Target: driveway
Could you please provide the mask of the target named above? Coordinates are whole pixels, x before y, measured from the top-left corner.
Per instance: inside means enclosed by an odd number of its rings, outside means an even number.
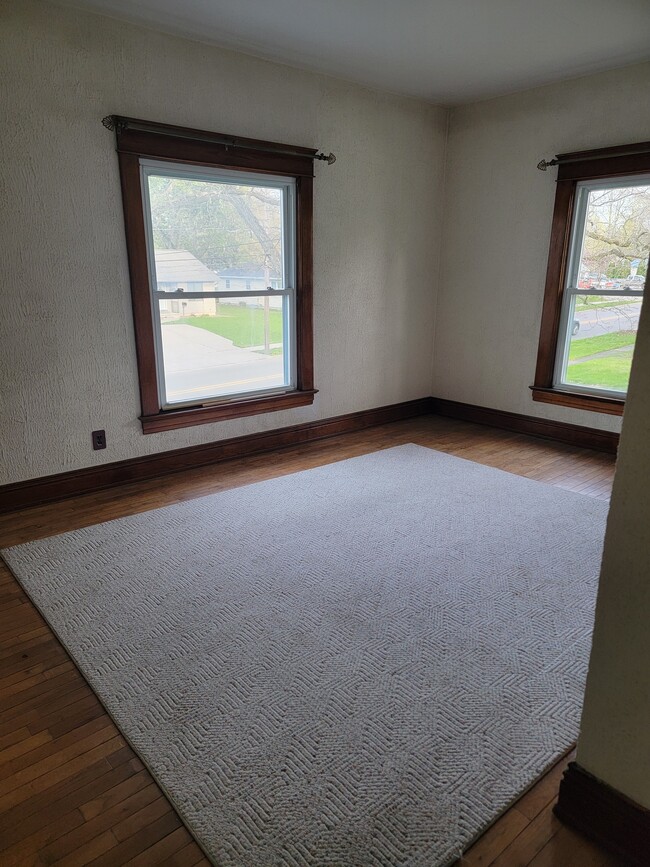
[[[169,403],[224,395],[235,392],[256,391],[263,388],[280,387],[284,384],[283,355],[266,355],[261,352],[237,347],[229,340],[204,329],[184,324],[163,325],[162,329],[167,397]]]

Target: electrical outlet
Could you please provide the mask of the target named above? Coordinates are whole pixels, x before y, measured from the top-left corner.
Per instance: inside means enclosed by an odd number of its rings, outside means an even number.
[[[100,450],[106,448],[106,437],[105,430],[97,430],[92,432],[92,444],[94,450]]]

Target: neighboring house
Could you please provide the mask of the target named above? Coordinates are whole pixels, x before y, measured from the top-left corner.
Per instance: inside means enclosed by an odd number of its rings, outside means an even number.
[[[186,292],[214,292],[217,288],[217,274],[206,266],[187,250],[156,250],[155,255],[157,286],[159,291],[175,292],[180,289]],[[172,298],[160,301],[161,319],[167,320],[182,316],[215,315],[217,302],[215,298],[195,299]]]
[[[277,271],[273,270],[266,271],[262,268],[252,265],[241,268],[223,268],[218,273],[218,291],[225,291],[239,292],[262,291],[271,288],[277,289],[282,287],[282,277]],[[282,298],[272,299],[271,297],[269,307],[279,309],[282,305]]]
[[[155,255],[157,286],[159,291],[175,292],[180,289],[186,292],[200,292],[231,291],[234,296],[232,300],[220,299],[220,303],[235,304],[245,303],[249,306],[257,306],[257,299],[243,299],[236,297],[240,292],[263,291],[269,286],[273,288],[280,288],[282,284],[281,276],[275,271],[265,273],[264,269],[253,266],[245,268],[227,268],[217,272],[210,269],[187,250],[156,250]],[[166,321],[182,316],[216,315],[218,300],[213,298],[198,299],[174,297],[160,302],[161,320]],[[280,309],[282,305],[282,297],[271,298],[269,304],[271,308]]]

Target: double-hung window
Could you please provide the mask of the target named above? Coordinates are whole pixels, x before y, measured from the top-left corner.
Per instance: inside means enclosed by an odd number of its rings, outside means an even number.
[[[311,248],[313,151],[270,143],[226,139],[222,136],[124,119],[117,132],[131,280],[144,432],[151,432],[308,404],[313,401]]]
[[[648,276],[648,259],[650,251],[650,147],[641,145],[557,157],[560,165],[536,377],[532,395],[537,400],[616,414],[623,412],[640,313]]]

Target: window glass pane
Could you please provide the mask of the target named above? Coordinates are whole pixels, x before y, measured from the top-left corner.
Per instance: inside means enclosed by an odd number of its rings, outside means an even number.
[[[180,173],[173,175],[148,165],[145,172],[150,210],[150,241],[156,290],[174,294],[171,299],[154,299],[158,314],[157,361],[161,405],[196,403],[241,394],[293,387],[291,354],[294,343],[289,334],[293,319],[289,297],[240,297],[242,291],[259,292],[292,284],[292,220],[285,226],[290,182],[272,179],[270,187],[254,178],[248,183],[235,173],[221,172],[213,178]],[[228,298],[184,298],[180,293],[207,293],[232,292]]]
[[[626,393],[627,389],[642,299],[638,297],[577,296],[570,322],[570,339],[564,379],[565,384]]]
[[[164,385],[167,405],[190,402],[198,403],[203,399],[281,388],[290,385],[287,328],[289,299],[286,295],[268,298],[189,299],[178,302],[182,309],[177,313],[165,310],[160,301]]]
[[[267,289],[273,278],[283,280],[282,230],[283,190],[279,188],[153,174],[149,173],[148,180],[156,275],[159,290],[182,288],[187,291],[244,290],[248,282],[252,291]],[[226,280],[232,285],[226,288]]]
[[[646,176],[635,181],[604,181],[601,186],[586,182],[579,184],[572,244],[571,262],[562,320],[566,327],[558,346],[556,382],[578,390],[615,392],[626,395],[642,300],[642,296],[627,295],[628,291],[643,292],[650,248],[650,183]],[[579,295],[572,287],[590,293]]]
[[[650,246],[650,184],[645,180],[642,184],[589,190],[585,216],[584,233],[578,271],[578,288],[605,291],[627,287],[642,290]]]

